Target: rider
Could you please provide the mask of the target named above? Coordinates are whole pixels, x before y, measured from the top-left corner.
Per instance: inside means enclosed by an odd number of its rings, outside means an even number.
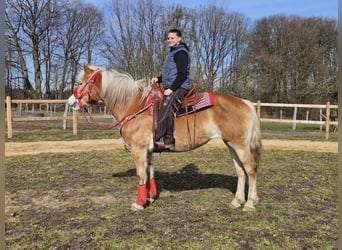
[[[190,58],[189,49],[182,39],[181,31],[177,29],[172,29],[168,31],[168,45],[170,49],[163,65],[162,76],[152,78],[151,83],[163,83],[164,95],[164,100],[159,112],[158,123],[158,127],[164,128],[166,129],[157,129],[156,134],[156,140],[158,141],[163,137],[164,144],[166,149],[174,150],[175,140],[173,135],[174,129],[174,112],[180,108],[180,104],[190,88]]]

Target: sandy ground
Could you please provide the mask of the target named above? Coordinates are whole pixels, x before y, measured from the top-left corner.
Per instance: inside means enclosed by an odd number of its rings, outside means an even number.
[[[120,148],[124,149],[123,143],[121,139],[102,139],[100,140],[92,140],[70,141],[46,141],[38,142],[16,143],[5,143],[5,156],[9,156],[33,154],[46,153],[69,152],[89,151],[98,150],[108,150]],[[270,149],[289,150],[315,151],[320,152],[327,152],[338,153],[338,142],[303,141],[295,140],[263,140],[263,149],[266,150]],[[212,140],[206,146],[225,146],[221,140]]]

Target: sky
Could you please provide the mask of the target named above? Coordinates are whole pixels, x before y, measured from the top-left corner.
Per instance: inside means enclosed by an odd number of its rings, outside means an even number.
[[[318,0],[184,0],[168,0],[165,2],[179,4],[193,8],[201,6],[205,6],[212,3],[217,5],[226,8],[231,11],[242,13],[248,17],[252,20],[256,20],[261,18],[265,16],[269,16],[277,14],[294,15],[305,17],[310,17],[314,16],[334,18],[338,18],[338,0],[324,0],[326,1]]]
[[[266,0],[162,0],[166,4],[179,4],[191,8],[195,8],[212,4],[223,7],[229,11],[242,13],[253,21],[254,21],[266,16],[266,17],[278,14],[293,15],[304,17],[326,17],[338,19],[338,0]],[[101,8],[105,3],[109,4],[112,0],[84,0],[94,4]]]

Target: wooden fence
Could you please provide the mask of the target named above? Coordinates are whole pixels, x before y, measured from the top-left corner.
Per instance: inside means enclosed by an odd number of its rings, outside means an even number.
[[[337,116],[338,105],[330,105],[329,102],[324,105],[306,104],[294,104],[272,103],[262,103],[259,101],[254,104],[257,110],[257,114],[260,122],[275,122],[288,123],[292,124],[293,131],[296,129],[296,124],[318,124],[322,127],[325,124],[325,139],[329,139],[331,127],[335,129],[338,127]],[[6,108],[7,134],[8,138],[12,138],[13,134],[13,122],[34,121],[56,121],[63,120],[63,129],[66,129],[66,120],[72,120],[73,135],[77,135],[78,131],[78,119],[79,115],[78,111],[72,111],[72,115],[70,115],[69,108],[66,100],[12,100],[8,95],[5,102],[6,104]],[[16,104],[19,110],[21,116],[22,105],[26,104],[26,110],[28,110],[28,105],[31,105],[32,114],[38,114],[35,109],[35,105],[39,105],[39,110],[41,112],[42,106],[46,105],[46,110],[52,112],[53,109],[56,109],[56,105],[65,105],[64,111],[62,116],[38,117],[39,116],[25,117],[13,117],[12,112],[13,104]],[[318,109],[320,114],[319,116],[319,120],[309,120],[309,111],[306,112],[306,120],[297,120],[298,108],[311,109]],[[262,118],[262,107],[266,107],[279,108],[279,118]],[[292,119],[283,118],[282,108],[292,108],[293,112]],[[94,115],[94,118],[100,119],[107,118],[114,118],[110,115],[105,115],[106,111],[104,106],[104,115]],[[331,110],[336,109],[336,115],[331,115]]]

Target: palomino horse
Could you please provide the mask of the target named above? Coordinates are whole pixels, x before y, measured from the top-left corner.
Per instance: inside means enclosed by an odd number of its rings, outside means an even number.
[[[120,128],[121,135],[126,145],[131,151],[136,167],[136,172],[138,179],[138,192],[136,200],[132,205],[132,209],[137,210],[143,209],[148,201],[153,201],[157,194],[152,158],[154,148],[153,135],[153,118],[148,112],[147,100],[151,93],[151,87],[141,81],[135,81],[127,74],[92,66],[83,65],[83,69],[80,73],[78,79],[80,84],[75,90],[68,100],[69,105],[74,109],[86,108],[100,100],[104,103],[118,122],[117,124]],[[198,148],[214,138],[221,138],[228,148],[232,156],[238,179],[235,197],[229,205],[233,208],[237,208],[244,204],[244,211],[255,210],[254,206],[258,201],[256,182],[256,175],[261,149],[260,125],[252,102],[222,93],[211,93],[214,103],[212,107],[176,118],[174,131],[175,143],[175,151],[180,152]],[[246,175],[248,179],[248,198],[246,203],[245,194]]]

